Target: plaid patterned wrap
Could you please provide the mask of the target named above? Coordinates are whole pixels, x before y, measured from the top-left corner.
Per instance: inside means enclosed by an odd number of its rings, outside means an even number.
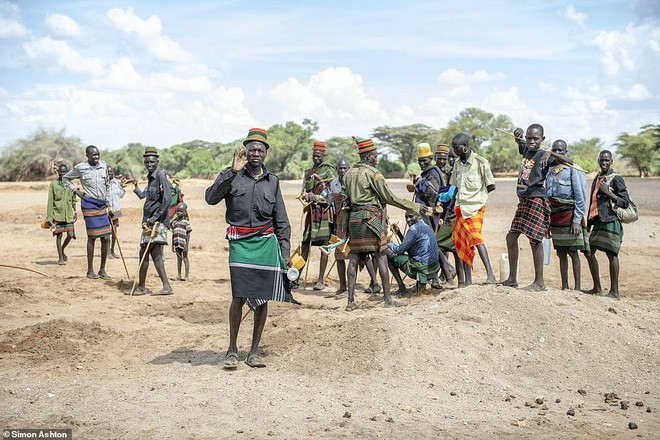
[[[520,197],[519,202],[509,232],[523,234],[528,237],[530,241],[534,241],[541,242],[548,234],[550,222],[550,206],[546,197]]]
[[[387,247],[386,238],[386,229],[383,222],[383,213],[382,208],[375,206],[363,206],[359,207],[354,207],[349,216],[348,235],[350,242],[351,251],[359,253],[376,252],[384,251]]]
[[[586,231],[586,223],[583,217],[581,224],[582,232],[578,235],[571,234],[571,227],[573,223],[575,201],[571,199],[566,199],[550,197],[549,202],[551,210],[550,223],[550,230],[552,237],[553,245],[556,250],[577,251],[589,252],[589,240]]]
[[[463,218],[460,207],[455,207],[456,218],[452,236],[452,239],[455,245],[457,254],[460,259],[472,267],[475,253],[476,246],[484,243],[482,235],[483,220],[485,211],[485,204],[472,218]]]

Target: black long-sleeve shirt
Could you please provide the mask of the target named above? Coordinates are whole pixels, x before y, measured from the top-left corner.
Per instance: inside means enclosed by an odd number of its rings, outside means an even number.
[[[172,198],[172,194],[169,182],[164,171],[157,167],[154,171],[147,176],[148,184],[143,192],[136,187],[133,192],[141,199],[146,198],[143,210],[143,215],[142,222],[145,223],[148,219],[152,222],[161,222],[165,227],[169,227],[169,213],[168,209]]]
[[[232,226],[267,228],[272,225],[280,247],[283,258],[289,258],[291,229],[279,184],[279,178],[274,174],[269,172],[263,166],[263,174],[255,179],[246,168],[234,174],[229,166],[218,175],[212,186],[206,189],[205,199],[208,204],[215,205],[224,199],[226,206],[225,218],[227,223]]]

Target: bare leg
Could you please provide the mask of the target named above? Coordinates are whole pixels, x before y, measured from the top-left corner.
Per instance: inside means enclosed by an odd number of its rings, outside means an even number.
[[[347,272],[348,296],[348,302],[346,310],[351,311],[357,308],[354,298],[355,288],[357,274],[357,270],[358,260],[361,255],[355,252],[351,252],[350,254],[348,267]]]
[[[378,285],[377,278],[376,267],[373,257],[366,256],[365,261],[365,266],[370,277],[370,282],[369,291],[372,293],[378,293],[380,290],[380,286]]]
[[[507,249],[508,254],[509,258],[509,277],[502,284],[506,286],[514,287],[518,287],[517,280],[517,273],[519,254],[518,244],[518,240],[520,233],[514,232],[509,232],[506,237]]]
[[[570,251],[568,253],[571,259],[572,263],[572,267],[574,276],[575,290],[581,290],[581,264],[579,255],[577,251]]]
[[[453,251],[452,253],[454,256],[455,265],[457,272],[457,282],[458,286],[460,286],[464,285],[465,281],[465,276],[463,268],[461,262],[460,258],[458,256],[457,252]]]
[[[460,263],[462,268],[464,279],[463,285],[459,285],[459,287],[463,287],[468,286],[472,284],[471,269],[471,267],[466,263],[462,261]]]
[[[183,260],[185,268],[185,278],[183,279],[184,281],[189,279],[189,273],[190,267],[188,253],[187,251],[183,251]]]
[[[151,247],[150,252],[152,258],[157,272],[163,285],[163,289],[158,293],[172,293],[173,291],[169,282],[164,265],[163,248],[164,245],[160,244],[154,245],[153,242]]]
[[[65,259],[64,261],[64,256],[62,244],[62,235],[61,233],[56,235],[56,246],[58,254],[58,264],[62,265],[66,263]]]
[[[601,283],[599,275],[599,265],[596,256],[596,250],[592,249],[590,254],[587,258],[589,267],[593,282],[593,288],[585,293],[594,294],[600,294],[602,291]]]
[[[140,244],[139,259],[142,260],[142,264],[139,269],[139,274],[138,278],[137,289],[144,291],[145,290],[146,276],[148,269],[150,257],[150,254],[144,255],[146,248],[146,244]]]
[[[390,291],[389,273],[387,263],[387,259],[385,255],[377,251],[373,253],[374,263],[375,267],[378,267],[380,274],[384,297],[386,307],[397,307],[401,304],[392,301]]]
[[[346,265],[344,260],[337,260],[336,262],[337,270],[339,281],[339,288],[336,293],[342,293],[347,290],[346,277]]]
[[[530,245],[532,252],[535,276],[533,283],[525,287],[525,290],[532,291],[539,291],[546,290],[543,277],[543,250],[542,241],[530,241]]]
[[[393,258],[395,254],[389,249],[386,250],[386,255],[389,269],[391,270],[392,274],[398,285],[398,289],[397,293],[405,293],[406,288],[402,278],[398,269],[394,263]]]
[[[446,280],[449,281],[454,277],[456,273],[456,268],[452,267],[447,258],[444,252],[439,252],[438,254],[439,258],[438,258],[441,268],[442,272],[444,275]]]
[[[303,259],[307,262],[308,260],[310,249],[310,241],[306,241],[301,243],[301,255]]]
[[[88,237],[86,248],[87,256],[87,277],[92,278],[98,278],[98,275],[94,272],[93,267],[94,251],[95,243],[95,239]]]
[[[177,258],[177,280],[181,280],[181,273],[182,269],[183,259],[182,255],[179,253],[183,251],[177,250],[177,254],[176,252]]]
[[[619,298],[618,287],[619,263],[618,256],[612,253],[607,252],[607,255],[609,259],[609,267],[611,283],[610,286],[610,290],[608,296],[614,298]]]
[[[323,285],[324,283],[324,277],[328,262],[328,255],[323,252],[321,252],[320,260],[320,264],[319,277],[317,283],[317,285]]]
[[[237,341],[237,337],[239,329],[241,324],[242,312],[242,308],[245,300],[241,298],[233,298],[229,310],[230,336],[230,341],[228,349],[228,353],[238,354]],[[255,324],[256,322],[256,312],[255,314]]]
[[[72,238],[71,237],[67,235],[67,236],[64,241],[62,247],[62,256],[65,262],[68,261],[67,255],[64,252],[66,248],[69,244]]]
[[[566,250],[558,250],[556,251],[559,261],[561,281],[561,290],[565,290],[569,289],[568,276],[568,256]],[[572,260],[573,258],[572,254],[571,256]],[[573,260],[573,264],[575,263]]]
[[[485,284],[496,284],[496,280],[492,269],[487,250],[484,244],[480,244],[476,246],[476,247],[483,264],[486,270],[487,274],[487,279]]]
[[[268,302],[255,309],[254,314],[254,323],[252,341],[250,350],[249,354],[257,354],[258,348],[267,318],[268,306]]]
[[[115,252],[115,247],[116,241],[117,239],[115,234],[117,230],[117,226],[115,226],[115,233],[112,234],[111,239],[110,249],[110,253],[113,258],[119,258],[119,254],[118,256]]]
[[[109,239],[107,236],[101,238],[101,262],[99,272],[99,276],[104,278],[108,277],[108,276],[105,270],[106,263],[109,247]]]

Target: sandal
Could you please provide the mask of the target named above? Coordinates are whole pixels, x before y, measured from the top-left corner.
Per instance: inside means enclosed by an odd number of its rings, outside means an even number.
[[[258,354],[254,353],[253,354],[249,354],[247,358],[245,360],[245,364],[253,368],[263,368],[267,366],[261,361],[261,359]]]
[[[237,353],[233,353],[227,352],[224,359],[223,364],[223,368],[227,370],[233,370],[237,369],[238,365],[238,357]]]

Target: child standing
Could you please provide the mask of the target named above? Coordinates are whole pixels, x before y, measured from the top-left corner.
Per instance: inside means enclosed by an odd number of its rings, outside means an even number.
[[[189,265],[188,252],[190,240],[190,236],[192,229],[187,211],[187,205],[182,202],[177,205],[176,212],[170,223],[173,237],[172,242],[172,251],[177,254],[177,267],[178,273],[177,280],[186,281],[189,277]],[[185,263],[185,276],[181,277],[182,263]]]
[[[58,255],[58,265],[65,265],[68,259],[64,251],[71,239],[75,239],[75,233],[74,224],[77,219],[76,206],[77,196],[63,183],[62,178],[69,170],[67,164],[60,164],[58,167],[58,179],[51,182],[49,189],[47,212],[45,222],[53,228],[53,234],[56,238],[56,244]],[[66,238],[62,244],[62,235],[66,232]]]

